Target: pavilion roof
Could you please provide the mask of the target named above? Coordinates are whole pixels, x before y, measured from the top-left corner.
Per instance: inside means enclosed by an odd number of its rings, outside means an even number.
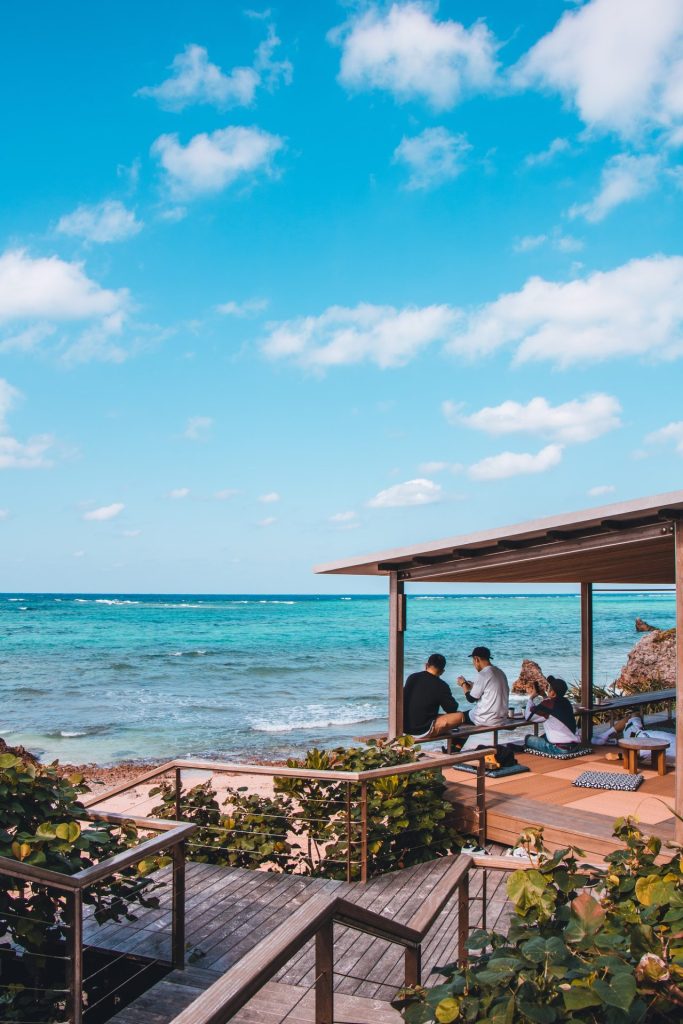
[[[358,558],[341,560],[317,566],[316,573],[351,575],[386,575],[395,570],[405,582],[428,583],[471,582],[522,583],[604,583],[669,584],[675,582],[675,553],[673,521],[683,518],[683,490],[448,538],[433,542],[392,549]]]

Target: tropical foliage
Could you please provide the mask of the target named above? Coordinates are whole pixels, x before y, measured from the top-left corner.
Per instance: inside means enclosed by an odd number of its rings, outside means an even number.
[[[506,887],[514,909],[507,937],[494,932],[475,931],[469,943],[475,955],[464,968],[454,964],[439,969],[448,980],[430,989],[419,987],[402,992],[394,1005],[402,1009],[406,1024],[465,1022],[496,1024],[583,1022],[587,1024],[635,1024],[640,1021],[673,1024],[683,1017],[683,860],[680,847],[663,859],[660,839],[644,836],[632,819],[618,819],[614,833],[622,846],[606,858],[607,870],[598,870],[581,864],[582,852],[571,847],[550,855],[543,849],[541,831],[529,829],[522,839],[536,866],[512,872]]]
[[[188,858],[203,863],[250,868],[266,866],[274,870],[285,870],[295,862],[293,851],[287,838],[294,810],[291,801],[278,795],[270,797],[246,793],[245,788],[228,788],[222,810],[210,780],[182,792],[180,799],[181,820],[198,826],[187,845]],[[161,803],[152,810],[152,816],[174,819],[176,815],[175,798],[175,787],[168,782],[150,791],[150,795],[161,795]]]
[[[80,774],[62,778],[56,765],[44,766],[31,763],[9,753],[0,754],[0,856],[68,875],[100,862],[140,842],[134,825],[85,822],[85,809],[78,799],[87,789]],[[45,886],[27,883],[4,874],[0,876],[0,955],[4,985],[0,989],[0,1017],[5,1020],[62,1019],[66,1000],[66,940],[70,926],[63,892]],[[159,902],[151,892],[158,885],[144,875],[161,863],[158,858],[83,891],[84,903],[90,906],[98,923],[133,917],[134,906],[155,907]]]

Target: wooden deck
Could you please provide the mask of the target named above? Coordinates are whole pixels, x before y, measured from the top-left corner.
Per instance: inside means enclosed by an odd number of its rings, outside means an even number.
[[[175,971],[116,1015],[116,1024],[166,1024],[313,895],[325,889],[401,922],[407,922],[421,905],[451,863],[442,859],[389,874],[362,885],[240,869],[233,869],[190,863],[187,867],[187,945],[195,962],[182,971]],[[335,1008],[336,1020],[382,1024],[401,1020],[388,1004],[403,982],[403,952],[400,947],[339,925],[335,929]],[[310,942],[233,1019],[244,1024],[302,1024],[313,1020],[314,947]],[[90,945],[167,959],[170,947],[170,913],[168,889],[163,891],[159,910],[143,910],[136,921],[98,926],[90,917],[84,936]],[[427,981],[434,968],[455,959],[457,939],[457,896],[452,897],[435,923],[422,948],[423,980]],[[504,872],[487,871],[487,925],[504,928],[507,916]],[[473,874],[470,914],[473,927],[481,922],[481,887],[483,872]],[[159,874],[168,879],[168,870]]]
[[[675,775],[671,766],[663,777],[648,766],[640,769],[645,781],[635,793],[577,788],[572,783],[585,769],[626,774],[621,761],[608,761],[605,754],[616,751],[615,746],[603,747],[594,746],[592,755],[565,761],[517,753],[518,762],[529,767],[530,772],[497,779],[486,778],[487,830],[489,840],[509,846],[515,844],[523,828],[529,825],[543,825],[546,844],[552,851],[571,844],[581,847],[591,858],[600,860],[616,847],[612,835],[615,818],[627,815],[636,816],[644,830],[665,840],[674,839],[674,819],[670,809],[673,805]],[[473,831],[475,826],[475,778],[461,771],[446,770],[447,798],[453,803],[459,826],[465,831]]]

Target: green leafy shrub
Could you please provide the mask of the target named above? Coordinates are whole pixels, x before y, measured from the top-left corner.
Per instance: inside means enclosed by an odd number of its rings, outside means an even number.
[[[584,1022],[591,1024],[628,1024],[643,1021],[659,1024],[679,1022],[683,1014],[683,868],[680,847],[663,865],[655,862],[661,851],[661,840],[643,835],[632,819],[618,819],[614,836],[625,845],[607,857],[607,870],[598,870],[580,864],[581,851],[571,847],[549,856],[543,849],[541,830],[527,830],[522,841],[530,853],[536,853],[536,866],[512,872],[506,886],[514,908],[507,937],[494,932],[475,931],[468,946],[481,954],[462,968],[453,964],[440,969],[447,981],[430,989],[419,987],[401,992],[394,1005],[402,1009],[406,1024],[469,1022],[493,1024]]]
[[[79,774],[65,778],[59,773],[57,763],[45,766],[26,761],[10,753],[0,754],[0,856],[68,875],[98,863],[138,843],[138,831],[132,824],[84,823],[85,810],[78,797],[89,790]],[[0,1017],[6,1020],[62,1019],[65,1001],[65,942],[68,928],[64,895],[53,889],[2,874],[0,878],[0,957],[3,980],[9,987],[0,988]],[[116,875],[111,881],[83,890],[84,903],[93,907],[94,917],[100,924],[110,920],[133,919],[134,906],[157,907],[158,899],[150,893],[158,884],[143,876],[163,862],[158,858]]]
[[[425,771],[384,777],[367,782],[368,877],[451,854],[463,844],[449,821],[452,807],[443,797],[445,785],[439,771]],[[347,877],[347,856],[350,861],[352,878],[360,879],[361,785],[354,783],[275,777],[275,789],[295,800],[296,808],[291,824],[293,833],[303,839],[301,871],[338,879]],[[338,748],[328,751],[313,749],[301,760],[287,760],[288,767],[356,772],[417,762],[420,750],[408,736],[389,742],[370,743],[367,747]],[[347,819],[348,798],[351,842],[349,850]]]
[[[227,788],[224,806],[228,811],[221,811],[216,792],[208,781],[182,792],[180,806],[182,820],[197,826],[197,830],[187,844],[188,858],[199,862],[227,866],[238,866],[252,869],[266,865],[274,869],[287,870],[296,860],[287,838],[290,828],[293,808],[291,801],[281,796],[269,797],[246,793],[244,789]],[[161,803],[152,810],[152,816],[175,819],[175,787],[169,782],[150,790],[150,795],[161,795]]]

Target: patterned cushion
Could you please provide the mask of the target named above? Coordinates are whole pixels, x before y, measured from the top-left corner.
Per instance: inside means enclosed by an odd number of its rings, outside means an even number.
[[[571,759],[592,754],[592,748],[588,747],[584,748],[582,747],[572,751],[568,751],[558,754],[548,753],[530,748],[525,748],[523,753],[560,760]]]
[[[638,789],[645,777],[641,774],[631,774],[596,771],[585,771],[574,781],[573,786],[587,788],[626,791],[632,792]]]
[[[486,777],[493,778],[499,778],[531,771],[528,767],[520,764],[516,764],[504,768],[496,769],[490,769],[485,771]],[[452,765],[453,769],[468,772],[474,774],[477,770],[476,766],[468,764],[462,764],[458,765]]]

